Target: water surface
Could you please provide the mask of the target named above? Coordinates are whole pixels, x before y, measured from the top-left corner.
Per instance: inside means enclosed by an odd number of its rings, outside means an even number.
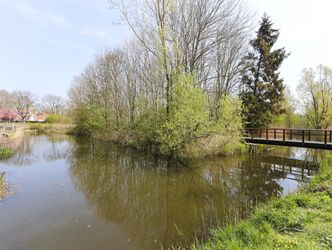
[[[32,136],[24,140],[11,159],[0,163],[0,172],[6,172],[6,178],[15,194],[0,201],[0,249],[4,250],[87,249],[153,249],[168,248],[173,245],[188,245],[195,239],[205,240],[211,228],[234,222],[246,217],[255,205],[272,197],[279,197],[295,190],[304,182],[308,181],[314,172],[315,164],[310,163],[320,158],[320,151],[289,148],[276,148],[265,153],[247,154],[239,156],[215,158],[194,163],[185,168],[147,154],[117,147],[109,143],[92,141],[84,141],[65,136],[60,137]]]

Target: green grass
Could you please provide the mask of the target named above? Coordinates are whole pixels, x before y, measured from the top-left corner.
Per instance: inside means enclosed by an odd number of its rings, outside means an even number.
[[[10,148],[4,148],[0,147],[0,160],[6,159],[10,158],[13,154],[13,150]]]
[[[69,134],[73,127],[73,125],[69,124],[51,123],[53,124],[47,123],[29,123],[29,129],[39,134]]]
[[[53,114],[49,114],[51,115],[48,115],[45,122],[47,123],[54,124],[71,124],[72,122],[69,116],[59,115]]]
[[[223,249],[306,249],[332,249],[332,157],[327,157],[321,162],[319,173],[314,177],[310,183],[305,186],[297,193],[291,194],[279,199],[275,199],[256,209],[249,219],[243,221],[235,225],[231,225],[213,231],[213,235],[207,243],[200,244],[192,246],[192,249],[214,250]]]
[[[5,196],[7,187],[6,186],[5,177],[5,173],[0,173],[0,199]]]
[[[5,173],[0,172],[0,201],[7,193],[7,186],[5,180]],[[13,153],[12,149],[8,148],[1,148],[0,146],[0,160],[9,158],[11,157]]]

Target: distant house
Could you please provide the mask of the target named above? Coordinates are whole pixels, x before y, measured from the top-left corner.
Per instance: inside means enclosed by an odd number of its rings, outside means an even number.
[[[47,115],[43,113],[30,112],[26,120],[26,121],[31,122],[35,122],[42,123],[46,121],[46,119]]]
[[[36,120],[37,118],[37,122],[45,122],[47,117],[47,115],[42,113],[40,113],[39,115],[38,113]]]
[[[29,113],[25,120],[28,122],[37,122],[37,119],[35,114],[31,112],[29,112]]]

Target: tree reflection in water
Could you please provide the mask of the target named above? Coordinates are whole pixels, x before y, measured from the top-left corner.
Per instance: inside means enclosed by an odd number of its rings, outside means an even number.
[[[33,163],[41,160],[50,161],[55,161],[61,159],[65,159],[69,158],[71,151],[70,142],[74,139],[65,135],[55,135],[51,136],[27,136],[23,138],[18,146],[14,149],[14,153],[12,157],[6,162],[15,166],[29,166]],[[40,145],[44,145],[41,148]]]
[[[108,221],[115,223],[126,232],[129,239],[133,240],[143,249],[154,248],[161,245],[166,248],[178,244],[184,244],[195,237],[201,239],[207,236],[211,227],[235,221],[246,216],[256,204],[274,196],[282,196],[283,188],[277,180],[287,178],[287,173],[273,170],[271,163],[261,162],[261,155],[247,155],[239,157],[206,160],[187,168],[173,166],[168,162],[159,158],[125,149],[120,149],[108,143],[98,141],[76,142],[72,150],[71,166],[70,171],[76,186],[85,196],[87,201],[92,205],[100,216]]]

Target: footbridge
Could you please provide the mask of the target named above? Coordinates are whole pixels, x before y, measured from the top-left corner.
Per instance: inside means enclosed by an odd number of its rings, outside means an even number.
[[[311,148],[319,149],[332,150],[332,130],[318,129],[303,129],[281,128],[246,128],[243,139],[248,143],[261,144],[271,145],[286,146],[296,147]]]

